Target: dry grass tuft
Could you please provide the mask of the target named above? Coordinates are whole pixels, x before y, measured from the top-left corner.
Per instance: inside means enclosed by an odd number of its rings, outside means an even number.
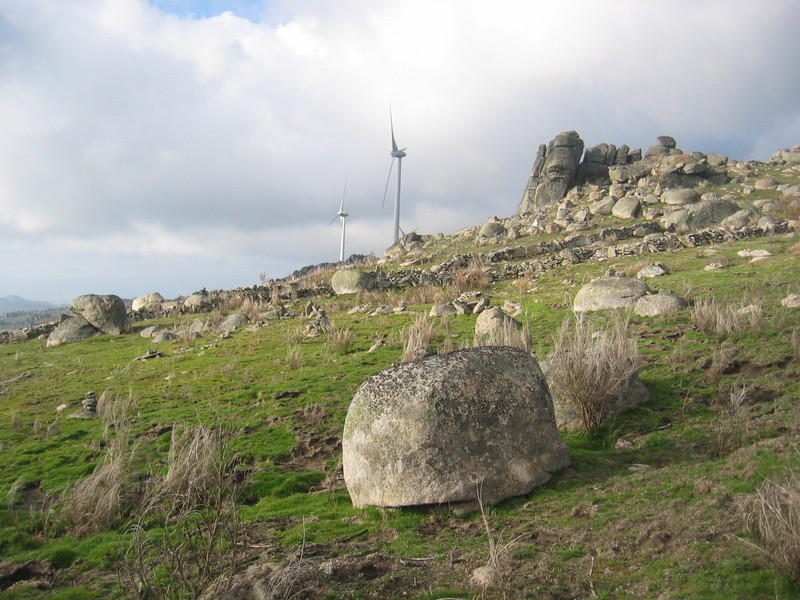
[[[746,498],[741,504],[745,529],[752,540],[751,544],[758,548],[779,573],[792,582],[800,582],[800,479],[793,471],[783,485],[767,479],[759,487],[754,494]]]
[[[554,340],[554,348],[547,360],[548,379],[563,393],[565,400],[577,409],[581,417],[582,429],[590,436],[596,435],[603,421],[607,402],[617,394],[622,384],[639,369],[641,361],[636,340],[628,335],[626,322],[618,312],[610,329],[600,329],[582,314],[576,315],[574,323],[567,317]]]
[[[492,279],[488,272],[488,266],[485,260],[480,256],[473,256],[466,267],[462,267],[454,270],[449,292],[452,297],[457,296],[464,292],[485,289],[492,283]]]
[[[795,327],[792,332],[791,340],[794,358],[796,361],[800,361],[800,327]]]
[[[475,346],[508,346],[520,349],[528,353],[532,353],[533,343],[530,328],[526,323],[519,328],[513,320],[505,319],[500,329],[494,330],[491,333],[475,338],[474,343]]]
[[[173,429],[166,473],[163,477],[152,476],[138,518],[131,529],[132,541],[126,556],[125,567],[129,585],[140,598],[221,598],[231,585],[230,576],[239,565],[242,555],[242,544],[237,542],[240,532],[235,504],[238,486],[232,475],[231,465],[235,462],[229,454],[223,432],[203,426]],[[148,531],[156,523],[155,529]]]
[[[330,333],[327,344],[328,350],[338,352],[344,354],[348,353],[352,349],[355,339],[355,335],[347,328],[342,329],[336,328]]]
[[[717,418],[710,421],[709,426],[709,437],[712,447],[712,452],[715,458],[720,458],[747,444],[751,431],[751,426],[746,407],[747,389],[745,385],[735,387],[730,391],[729,402],[723,408],[723,413]]]
[[[752,304],[736,309],[732,307],[718,305],[714,299],[699,299],[694,302],[690,309],[690,314],[693,324],[702,332],[714,335],[723,340],[734,334],[749,330],[757,333],[762,329],[764,317],[763,309],[760,304]]]
[[[104,427],[105,435],[113,428],[116,435],[109,440],[103,457],[91,475],[65,491],[59,520],[72,530],[74,535],[81,537],[95,534],[112,528],[128,515],[138,499],[139,490],[134,484],[134,464],[136,457],[136,445],[132,443],[126,420],[122,420]]]
[[[292,344],[287,347],[286,356],[286,364],[291,370],[296,370],[302,367],[302,357],[299,344]]]
[[[435,335],[435,330],[433,325],[428,319],[427,315],[420,315],[410,327],[403,330],[402,335],[404,350],[401,360],[404,363],[413,361],[426,348],[428,348]]]

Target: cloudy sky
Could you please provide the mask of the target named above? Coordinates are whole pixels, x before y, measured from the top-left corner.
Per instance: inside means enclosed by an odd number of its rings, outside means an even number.
[[[795,0],[625,0],[552,2],[499,0],[0,0],[0,294],[64,303],[85,292],[133,297],[156,290],[170,298],[202,288],[228,288],[259,283],[260,274],[277,279],[304,265],[338,260],[340,230],[335,218],[346,181],[347,253],[382,253],[392,242],[392,193],[380,210],[390,162],[389,105],[399,145],[408,148],[403,164],[402,230],[445,234],[515,212],[538,146],[564,130],[577,130],[588,146],[603,142],[647,148],[658,135],[672,135],[683,150],[723,153],[733,158],[767,160],[775,150],[800,143],[800,4]]]

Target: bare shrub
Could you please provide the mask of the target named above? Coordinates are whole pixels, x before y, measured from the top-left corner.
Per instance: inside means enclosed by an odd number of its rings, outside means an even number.
[[[721,339],[725,339],[734,334],[749,330],[757,333],[762,328],[764,316],[761,304],[751,304],[738,309],[728,306],[721,306],[713,299],[700,299],[695,301],[690,308],[690,314],[693,324],[702,332],[715,335]]]
[[[128,585],[142,598],[181,598],[220,597],[230,586],[230,574],[238,566],[242,551],[238,542],[239,528],[236,509],[238,487],[229,467],[235,462],[229,454],[225,437],[220,431],[203,426],[173,430],[167,462],[167,473],[162,477],[153,476],[139,515],[131,529],[133,536],[125,561]]]
[[[352,348],[356,336],[347,328],[342,329],[336,328],[330,333],[327,344],[328,350],[343,353],[348,353]]]
[[[610,329],[600,329],[582,314],[575,315],[574,324],[570,318],[565,319],[554,341],[554,349],[546,360],[548,376],[553,385],[563,393],[565,400],[576,408],[580,415],[582,429],[590,436],[596,435],[603,421],[607,402],[616,395],[626,380],[636,373],[641,361],[636,341],[628,335],[626,322],[618,312]]]
[[[741,504],[742,514],[745,528],[752,541],[750,543],[760,550],[768,561],[788,580],[795,583],[800,581],[800,479],[793,471],[784,483],[780,484],[767,479],[760,485],[754,494],[746,498]]]
[[[417,318],[413,324],[402,332],[402,338],[404,349],[401,362],[410,362],[419,356],[420,352],[429,346],[435,335],[435,330],[433,325],[428,319],[426,315],[417,316]]]

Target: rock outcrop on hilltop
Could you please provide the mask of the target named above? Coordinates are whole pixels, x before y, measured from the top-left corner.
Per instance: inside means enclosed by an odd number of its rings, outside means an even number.
[[[529,179],[517,210],[518,215],[534,212],[560,202],[574,186],[583,184],[629,186],[656,191],[672,188],[693,188],[726,183],[729,177],[725,167],[729,158],[720,155],[695,152],[688,154],[677,148],[675,139],[667,135],[658,137],[656,144],[648,148],[643,157],[641,149],[630,150],[626,145],[618,147],[612,144],[602,143],[584,150],[584,142],[574,130],[561,133],[547,144],[539,147]],[[611,190],[611,197],[621,190]]]

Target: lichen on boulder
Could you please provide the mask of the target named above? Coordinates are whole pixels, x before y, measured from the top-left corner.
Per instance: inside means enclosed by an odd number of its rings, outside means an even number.
[[[358,390],[348,410],[343,433],[343,466],[345,482],[354,506],[392,507],[475,502],[480,485],[483,501],[490,504],[511,497],[526,494],[547,482],[553,473],[569,465],[568,451],[556,428],[552,402],[544,377],[535,359],[525,352],[509,347],[487,346],[456,351],[394,366],[370,377]]]

